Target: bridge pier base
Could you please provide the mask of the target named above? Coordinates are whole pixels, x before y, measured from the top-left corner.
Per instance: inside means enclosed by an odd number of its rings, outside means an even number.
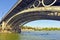
[[[8,31],[17,33],[21,33],[21,29],[19,27],[19,26],[12,27],[14,26],[10,27],[10,25],[6,25],[6,22],[3,21],[2,24],[2,32],[6,31],[4,30]]]
[[[6,22],[3,21],[2,24],[2,31],[4,31],[6,26]]]

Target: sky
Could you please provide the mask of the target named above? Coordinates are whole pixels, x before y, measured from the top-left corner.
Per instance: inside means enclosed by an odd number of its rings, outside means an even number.
[[[37,21],[33,21],[26,24],[23,26],[28,26],[28,25],[34,27],[42,27],[40,28],[46,27],[50,27],[48,28],[55,27],[60,28],[60,21],[52,20],[35,20]],[[33,26],[33,25],[34,25],[35,26]]]
[[[28,26],[37,27],[35,26],[40,27],[59,27],[60,29],[60,21],[50,20],[38,20],[30,22],[26,24],[25,23],[25,27],[27,25]],[[0,20],[5,16],[3,15],[7,15],[6,14],[12,7],[17,1],[18,0],[0,0]]]
[[[4,15],[8,12],[17,1],[18,0],[0,0],[0,21]]]

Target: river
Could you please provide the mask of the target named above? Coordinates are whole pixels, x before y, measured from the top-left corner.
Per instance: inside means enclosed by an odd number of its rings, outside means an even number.
[[[0,40],[60,40],[60,31],[23,31],[19,34],[20,33],[9,33],[11,34],[7,33],[0,33]]]

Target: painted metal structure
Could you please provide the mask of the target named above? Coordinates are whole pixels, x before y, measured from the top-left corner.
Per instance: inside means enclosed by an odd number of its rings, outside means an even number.
[[[16,33],[16,31],[19,32],[21,31],[18,31],[22,29],[19,29],[19,25],[20,27],[27,23],[31,21],[38,20],[43,20],[41,19],[45,20],[44,19],[52,20],[56,20],[60,21],[60,1],[58,0],[19,0],[11,9],[4,17],[4,19],[3,17],[0,23],[2,26],[2,30],[4,30],[6,28],[12,28],[12,30],[15,30]]]

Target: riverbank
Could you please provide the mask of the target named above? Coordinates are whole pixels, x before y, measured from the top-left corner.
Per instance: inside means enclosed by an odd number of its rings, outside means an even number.
[[[26,26],[27,27],[23,26],[21,29],[24,31],[28,31],[26,30],[31,31],[60,31],[60,28],[57,28],[53,27],[49,28],[45,27],[47,28],[43,28],[35,27],[37,28]]]

